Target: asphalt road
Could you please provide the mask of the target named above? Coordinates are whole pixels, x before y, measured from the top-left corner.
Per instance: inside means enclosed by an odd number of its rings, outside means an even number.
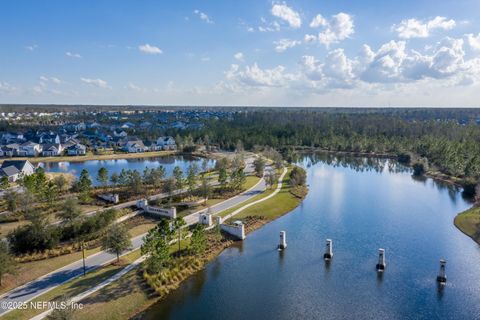
[[[11,310],[7,306],[21,303],[25,303],[53,289],[58,286],[83,274],[83,266],[82,259],[71,264],[61,268],[53,272],[12,290],[0,297],[0,316]],[[211,212],[214,214],[239,204],[261,193],[265,190],[265,181],[262,179],[259,183],[249,190],[241,194],[210,207]],[[103,251],[86,258],[86,268],[87,272],[95,269],[117,258],[115,255]],[[198,222],[199,214],[206,210],[193,213],[185,217],[185,221],[190,225]],[[132,239],[132,251],[141,247],[145,233]],[[251,162],[246,169],[251,167]]]

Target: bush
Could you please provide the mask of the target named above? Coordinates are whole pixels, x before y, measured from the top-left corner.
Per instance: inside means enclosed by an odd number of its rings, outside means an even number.
[[[16,254],[28,253],[48,250],[58,245],[60,236],[60,231],[58,227],[54,226],[47,226],[44,222],[36,221],[33,223],[17,228],[8,235],[8,240],[11,246],[12,251]]]

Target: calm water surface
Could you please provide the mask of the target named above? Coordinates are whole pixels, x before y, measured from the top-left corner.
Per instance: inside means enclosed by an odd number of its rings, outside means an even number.
[[[467,319],[480,319],[480,249],[474,242],[455,228],[452,221],[457,213],[469,207],[469,203],[463,199],[460,190],[428,180],[414,180],[409,171],[385,160],[339,159],[319,155],[305,158],[302,164],[308,171],[309,194],[300,207],[249,235],[244,242],[226,250],[203,270],[185,283],[165,300],[155,305],[147,311],[146,318],[151,319]],[[435,280],[440,258],[448,259],[447,272],[448,282],[444,290],[439,291]],[[381,279],[376,272],[377,250],[381,247],[386,249],[387,270]],[[326,237],[334,240],[334,259],[328,267],[322,259]],[[280,230],[286,230],[288,247],[281,255],[276,249]]]
[[[140,158],[105,160],[93,160],[78,162],[50,162],[40,163],[41,166],[44,167],[47,172],[66,172],[71,173],[75,176],[78,177],[83,169],[86,169],[89,173],[92,179],[94,185],[100,185],[96,178],[98,171],[101,167],[105,167],[108,171],[110,175],[114,173],[120,174],[122,169],[129,170],[138,170],[141,174],[145,168],[156,168],[161,165],[165,167],[167,176],[171,175],[175,166],[179,166],[185,175],[190,164],[196,163],[200,169],[204,159],[188,156],[165,156],[161,157]],[[214,160],[208,160],[208,166],[209,168],[214,166],[215,162]]]

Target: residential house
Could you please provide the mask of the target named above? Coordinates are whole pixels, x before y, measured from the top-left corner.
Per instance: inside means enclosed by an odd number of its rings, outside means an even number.
[[[0,176],[6,176],[10,182],[14,182],[24,176],[32,175],[35,171],[35,167],[27,160],[8,160],[3,162],[0,168]]]
[[[173,137],[169,136],[162,136],[157,139],[156,143],[158,150],[175,150],[177,146],[176,147],[176,143]]]
[[[41,153],[42,149],[41,145],[37,143],[31,141],[27,141],[19,146],[19,149],[17,153],[18,156],[36,156]]]
[[[40,134],[38,138],[38,142],[41,144],[60,144],[61,142],[60,136],[58,134],[51,132],[47,132],[49,133],[44,133]]]
[[[46,145],[42,145],[42,156],[57,156],[61,155],[64,149],[61,144],[44,144]]]
[[[136,140],[128,140],[123,149],[128,152],[131,153],[136,153],[148,151],[148,148],[144,145],[143,141],[139,139],[134,139]]]
[[[113,132],[114,137],[127,137],[128,135],[128,133],[123,130],[119,132],[118,133],[115,129]]]
[[[82,144],[78,143],[71,145],[70,146],[66,148],[67,155],[72,156],[86,155],[86,146]]]

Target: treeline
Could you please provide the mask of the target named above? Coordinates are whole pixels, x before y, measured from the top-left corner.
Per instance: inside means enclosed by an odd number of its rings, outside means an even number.
[[[392,114],[370,113],[335,113],[304,109],[294,110],[269,109],[264,111],[247,112],[236,115],[232,121],[210,121],[203,129],[184,132],[184,136],[192,136],[195,141],[202,139],[218,145],[221,149],[234,150],[241,144],[246,150],[254,150],[259,146],[270,146],[278,150],[288,150],[293,147],[312,147],[326,150],[378,154],[400,155],[403,160],[421,159],[422,163],[431,165],[442,172],[472,182],[478,181],[480,177],[480,126],[471,120],[468,124],[460,124],[455,120],[444,120],[412,121]]]

